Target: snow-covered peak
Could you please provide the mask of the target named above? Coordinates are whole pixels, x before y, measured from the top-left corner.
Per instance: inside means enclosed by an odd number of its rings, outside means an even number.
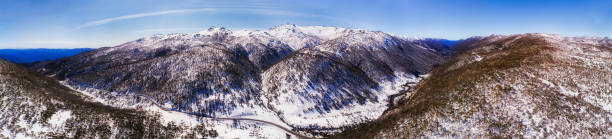
[[[205,35],[213,35],[219,33],[225,33],[230,34],[232,33],[231,30],[227,29],[223,27],[218,27],[212,26],[214,27],[211,27],[205,30],[198,32],[198,34]]]
[[[330,39],[337,38],[343,35],[349,29],[343,28],[333,27],[315,26],[307,26],[303,27],[299,27],[299,30],[307,34],[311,34],[319,37],[323,39]]]
[[[401,39],[409,41],[422,40],[428,39],[429,38],[415,36],[403,35],[397,35],[391,34],[391,35]],[[437,38],[432,38],[435,39],[439,39]]]
[[[298,26],[291,24],[287,24],[289,25],[284,25],[273,28],[269,30],[269,32],[280,33],[303,33],[303,34],[315,36],[324,40],[329,40],[337,38],[343,36],[346,31],[351,29],[349,29],[336,27],[318,26]]]
[[[296,24],[284,24],[286,25],[282,25],[271,28],[271,30],[274,29],[293,29],[299,26],[295,25]]]
[[[166,35],[158,34],[136,40],[128,43],[128,46],[147,48],[149,49],[162,47],[181,46],[197,46],[211,39],[216,40],[221,39],[229,44],[239,44],[243,46],[259,45],[260,44],[277,47],[279,46],[283,47],[287,46],[294,50],[297,50],[306,47],[311,47],[322,44],[327,41],[342,38],[345,42],[361,43],[367,45],[374,45],[381,46],[388,44],[389,40],[393,40],[398,39],[407,40],[409,39],[398,38],[388,34],[378,31],[371,31],[360,29],[350,29],[337,27],[321,26],[300,26],[292,24],[278,26],[264,30],[255,30],[245,29],[233,31],[224,27],[211,27],[205,30],[189,34],[168,34]]]
[[[174,37],[184,36],[187,34],[173,33],[171,34],[155,34],[149,37],[143,38],[142,38],[136,41],[151,40],[162,40]]]
[[[254,30],[242,29],[243,30],[232,31],[232,35],[236,36],[240,36],[244,37],[256,34],[261,34],[258,32],[262,32],[258,30]]]
[[[356,44],[363,45],[371,47],[377,46],[392,45],[396,45],[397,41],[393,36],[379,31],[375,31],[355,30],[351,30],[347,33],[341,38],[343,42],[348,44],[349,45],[354,45]]]
[[[335,27],[315,26],[299,26],[292,24],[288,24],[279,26],[265,30],[243,30],[231,31],[227,29],[220,27],[212,27],[206,30],[199,32],[195,33],[194,36],[202,36],[213,35],[219,33],[226,34],[235,38],[238,43],[252,43],[256,44],[261,43],[261,44],[278,43],[286,44],[295,50],[300,49],[304,47],[309,47],[314,46],[320,44],[325,41],[335,39],[344,36],[349,32],[354,30],[350,29],[342,28]]]

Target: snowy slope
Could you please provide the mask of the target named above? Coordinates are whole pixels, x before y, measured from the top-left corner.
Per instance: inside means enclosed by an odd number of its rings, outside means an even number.
[[[180,123],[166,122],[160,121],[159,114],[151,113],[146,113],[141,110],[120,109],[86,101],[88,97],[63,86],[53,79],[45,77],[39,74],[0,59],[0,104],[0,138],[121,138],[179,138],[177,137],[189,138],[193,136],[208,137],[212,137],[217,135],[217,131],[211,129],[212,126],[204,122],[195,124],[190,126]]]
[[[263,81],[262,87],[265,93],[270,100],[270,106],[289,124],[295,127],[309,129],[335,129],[376,119],[385,110],[388,102],[387,97],[395,94],[402,90],[401,86],[408,83],[414,84],[420,80],[419,73],[426,73],[436,64],[442,62],[444,58],[436,51],[423,48],[428,46],[423,46],[419,44],[397,38],[381,32],[372,32],[360,30],[352,30],[347,32],[342,36],[314,47],[304,48],[294,53],[265,71],[262,75]],[[395,90],[385,88],[397,88]]]
[[[99,101],[113,102],[112,106],[130,108],[139,103],[138,99],[129,96],[135,94],[149,96],[166,107],[182,111],[204,113],[211,116],[231,117],[246,117],[266,119],[276,123],[288,124],[291,128],[308,130],[322,128],[334,129],[375,119],[386,109],[388,96],[398,93],[402,85],[420,80],[417,76],[428,72],[432,67],[445,59],[443,55],[447,48],[435,42],[400,38],[381,32],[332,27],[283,25],[266,30],[244,30],[232,31],[219,26],[191,34],[154,35],[112,47],[101,48],[71,57],[49,62],[38,63],[31,68],[62,81],[67,85],[95,97]],[[303,105],[302,109],[281,108],[292,104]],[[333,78],[343,79],[333,81]],[[287,88],[294,89],[288,92]],[[283,89],[271,87],[276,86]]]

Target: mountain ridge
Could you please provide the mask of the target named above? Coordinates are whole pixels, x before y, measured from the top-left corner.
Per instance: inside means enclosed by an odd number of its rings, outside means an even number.
[[[217,136],[216,131],[206,129],[207,123],[203,123],[196,127],[191,128],[179,123],[164,123],[159,119],[160,114],[144,112],[141,110],[116,108],[94,102],[90,102],[90,98],[68,88],[63,86],[53,79],[45,77],[39,74],[0,59],[0,97],[2,97],[0,115],[0,137],[7,138],[37,138],[60,137],[121,138],[162,137],[188,137],[187,133],[194,137]],[[155,130],[164,132],[154,132]]]
[[[177,122],[184,131],[177,130],[173,133],[184,133],[202,129],[214,136],[230,137],[229,132],[250,132],[250,137],[284,137],[284,132],[307,137],[356,138],[461,137],[473,136],[486,137],[535,137],[539,136],[556,137],[561,133],[576,136],[588,135],[594,137],[607,135],[606,125],[611,125],[610,85],[608,76],[612,75],[612,39],[597,37],[566,37],[558,35],[537,33],[510,35],[493,35],[485,37],[473,37],[456,42],[433,39],[407,39],[382,32],[331,27],[283,25],[268,30],[242,31],[233,31],[218,27],[191,34],[156,35],[139,39],[116,46],[102,48],[59,60],[36,63],[29,68],[61,81],[54,86],[67,87],[66,91],[85,98],[83,103],[94,103],[112,108],[140,110],[155,116],[142,115],[149,120],[160,122],[161,127]],[[262,121],[282,128],[248,122],[229,123],[210,119],[206,120],[189,116],[194,113],[208,117],[222,117]],[[300,29],[330,29],[333,35],[314,36],[307,32],[325,32]],[[59,115],[74,115],[66,111],[60,111]],[[336,37],[329,40],[321,39],[330,36]],[[175,134],[171,137],[189,137]],[[2,135],[16,136],[13,132]],[[7,119],[20,119],[18,115]],[[138,96],[146,96],[147,102]],[[71,133],[69,130],[56,133]]]
[[[456,47],[459,51],[453,58],[432,72],[430,76],[418,85],[414,91],[408,93],[399,101],[401,105],[392,109],[376,121],[358,126],[330,138],[403,138],[426,137],[582,137],[586,136],[595,137],[610,136],[611,117],[610,108],[610,85],[612,41],[604,38],[563,37],[558,35],[542,34],[518,34],[520,35],[476,37],[461,43]]]
[[[221,27],[212,27],[206,30],[191,34],[179,34],[155,35],[128,42],[115,47],[107,47],[50,62],[37,63],[32,69],[57,79],[76,89],[88,92],[99,99],[115,99],[119,96],[132,93],[149,95],[158,102],[171,108],[185,111],[227,116],[238,115],[250,115],[282,122],[290,122],[292,127],[301,129],[338,128],[375,119],[386,108],[388,95],[396,94],[403,84],[410,82],[418,82],[420,73],[426,73],[437,63],[444,61],[450,47],[436,41],[426,40],[403,39],[382,32],[332,27],[283,25],[268,30],[240,31],[231,31]],[[297,88],[319,88],[302,93],[312,93],[296,98],[284,95],[282,102],[277,100],[279,94],[294,94],[273,89],[269,86],[293,86]],[[301,111],[296,111],[288,115],[282,114],[290,109],[282,107],[297,102],[293,100],[314,104]],[[113,105],[119,107],[128,107],[133,103],[117,101]],[[281,81],[270,77],[281,73],[288,76]],[[359,89],[362,81],[368,82],[372,86]],[[312,53],[314,58],[298,53]],[[340,77],[347,79],[334,81],[330,79]],[[305,65],[304,61],[311,61],[313,65]],[[298,84],[286,84],[294,79]],[[335,122],[325,122],[334,119],[343,119]],[[357,107],[364,110],[348,111]],[[295,68],[300,65],[313,67]],[[303,119],[305,115],[310,115],[308,119]]]

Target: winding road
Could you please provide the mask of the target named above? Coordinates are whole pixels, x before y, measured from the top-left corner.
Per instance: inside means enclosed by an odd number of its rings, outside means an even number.
[[[304,136],[300,134],[282,126],[275,123],[263,120],[247,118],[239,118],[219,117],[212,117],[204,114],[198,113],[188,112],[178,111],[166,108],[161,105],[150,97],[146,95],[138,94],[134,94],[134,96],[144,98],[151,102],[162,110],[170,112],[177,112],[186,114],[194,116],[208,118],[214,120],[224,120],[241,121],[245,121],[258,122],[267,124],[272,125],[281,129],[287,132],[300,139],[311,139],[311,137]]]

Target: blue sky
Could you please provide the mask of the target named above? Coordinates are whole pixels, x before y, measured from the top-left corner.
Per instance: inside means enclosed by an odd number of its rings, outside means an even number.
[[[555,33],[570,36],[612,36],[612,1],[608,0],[484,0],[381,0],[375,1],[343,0],[271,1],[267,0],[259,1],[249,0],[235,1],[175,0],[54,0],[1,0],[0,5],[0,48],[59,48],[112,46],[157,33],[190,33],[200,31],[212,26],[221,26],[232,29],[264,29],[284,24],[333,26],[383,31],[394,34],[411,36],[453,39],[460,39],[472,36],[484,36],[492,34],[540,33]]]

